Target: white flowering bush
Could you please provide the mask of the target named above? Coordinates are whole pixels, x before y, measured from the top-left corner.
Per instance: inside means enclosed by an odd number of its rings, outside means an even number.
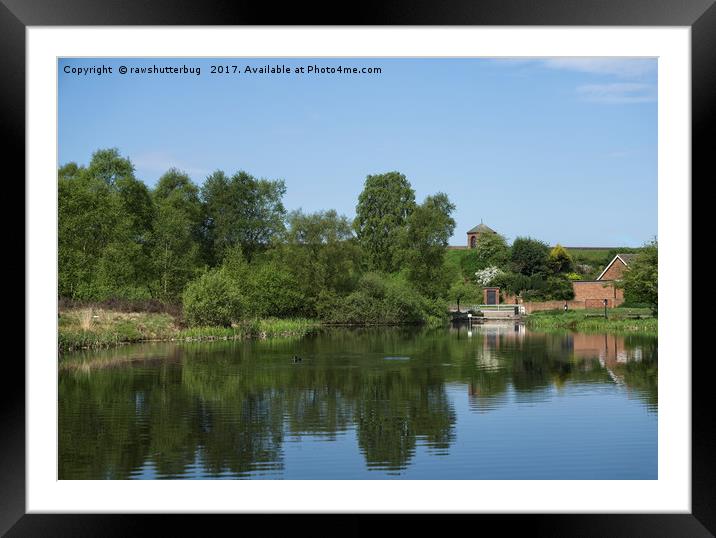
[[[495,266],[491,266],[476,272],[475,275],[478,283],[482,286],[489,286],[494,279],[500,275],[504,272],[502,270]]]

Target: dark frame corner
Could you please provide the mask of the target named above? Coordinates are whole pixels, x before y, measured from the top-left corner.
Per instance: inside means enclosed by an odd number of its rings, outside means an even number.
[[[559,0],[481,0],[448,0],[440,3],[421,0],[364,5],[349,22],[331,11],[319,11],[305,3],[278,14],[272,5],[243,2],[228,3],[217,0],[201,2],[157,0],[149,4],[140,0],[66,0],[60,3],[49,0],[0,0],[0,98],[2,102],[0,129],[5,132],[4,146],[18,177],[25,177],[25,30],[27,26],[102,25],[192,25],[301,24],[460,25],[689,26],[692,33],[692,177],[703,183],[714,174],[711,162],[716,129],[716,0],[583,0],[577,4]],[[716,532],[716,467],[714,463],[714,424],[707,361],[692,361],[692,514],[557,515],[479,516],[481,525],[505,531],[528,527],[531,534],[595,536],[713,536]],[[25,369],[22,361],[6,361],[4,378],[15,380],[3,390],[0,420],[4,430],[0,466],[0,533],[12,536],[39,535],[126,535],[146,531],[146,524],[160,517],[163,533],[167,533],[168,518],[157,516],[111,515],[25,515]],[[195,523],[188,516],[175,516],[169,524],[186,533]],[[370,530],[374,516],[356,518],[356,523],[342,528]],[[408,522],[424,527],[423,516],[412,516]]]

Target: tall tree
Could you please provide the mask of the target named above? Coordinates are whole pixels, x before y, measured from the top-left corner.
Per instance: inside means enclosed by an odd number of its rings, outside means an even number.
[[[404,238],[404,246],[403,257],[408,267],[408,277],[415,287],[427,296],[435,298],[445,295],[449,286],[449,274],[444,262],[446,247],[455,227],[455,222],[451,215],[455,208],[445,193],[438,193],[432,196],[428,196],[423,203],[415,208],[408,218]]]
[[[147,284],[150,280],[149,238],[154,215],[154,207],[146,185],[134,177],[134,168],[129,160],[120,156],[116,149],[95,151],[87,168],[79,167],[73,162],[58,169],[58,179],[60,294],[74,298],[99,299],[115,296],[148,296]]]
[[[91,176],[103,181],[108,185],[113,187],[121,179],[134,179],[134,167],[129,159],[121,156],[117,148],[111,148],[98,150],[94,152],[87,170]]]
[[[541,241],[527,237],[517,237],[512,245],[511,252],[511,263],[515,272],[519,273],[526,276],[531,276],[540,274],[545,275],[548,271],[548,258],[549,246],[545,243]]]
[[[260,251],[266,248],[273,238],[284,231],[284,221],[286,212],[281,200],[286,190],[283,180],[257,179],[245,172],[241,171],[228,178],[223,171],[217,171],[207,178],[201,190],[201,197],[205,205],[207,218],[206,228],[216,262],[221,262],[227,249],[239,245],[249,261]]]
[[[409,182],[404,175],[398,172],[389,172],[384,174],[367,176],[363,190],[359,197],[354,224],[358,240],[367,256],[370,264],[373,268],[388,272],[395,271],[398,267],[401,246],[402,231],[415,207],[415,194]]]
[[[60,296],[76,299],[90,299],[97,298],[97,274],[99,261],[105,248],[113,236],[118,216],[117,207],[110,188],[105,182],[87,174],[85,169],[66,165],[60,169],[58,181],[58,292]],[[73,172],[66,174],[68,168],[73,168]]]
[[[149,190],[144,183],[134,176],[134,167],[129,159],[121,156],[116,148],[95,152],[87,169],[88,173],[96,179],[104,181],[111,189],[115,199],[117,215],[113,237],[104,249],[100,262],[98,276],[105,296],[148,296],[152,272],[150,239],[154,217],[154,207]]]
[[[193,184],[187,174],[176,169],[170,169],[159,180],[152,194],[156,209],[156,217],[154,223],[152,237],[152,260],[156,282],[153,290],[157,297],[165,301],[173,301],[179,299],[185,286],[196,274],[201,265],[200,254],[200,234],[203,214],[197,185]]]
[[[312,289],[306,291],[309,296],[316,297],[324,289],[341,293],[351,290],[357,281],[360,263],[360,250],[354,238],[350,222],[345,216],[340,215],[334,210],[323,211],[307,214],[299,210],[291,213],[288,218],[289,228],[287,236],[291,260],[289,265],[296,271],[302,271],[298,278]]]

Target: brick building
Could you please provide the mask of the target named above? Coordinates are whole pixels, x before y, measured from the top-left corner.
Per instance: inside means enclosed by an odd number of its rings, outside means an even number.
[[[625,270],[636,254],[617,254],[611,262],[606,267],[602,273],[595,279],[598,281],[606,280],[604,281],[620,280]]]
[[[496,232],[481,222],[480,224],[474,227],[467,232],[467,244],[468,248],[475,248],[481,237],[485,234],[495,234]]]
[[[621,278],[624,272],[635,255],[631,254],[617,254],[613,260],[609,263],[596,280],[592,281],[572,281],[574,299],[567,301],[557,301],[525,302],[524,306],[527,313],[543,310],[562,309],[566,302],[568,309],[591,309],[605,307],[612,308],[620,306],[624,301],[624,290],[616,285]]]

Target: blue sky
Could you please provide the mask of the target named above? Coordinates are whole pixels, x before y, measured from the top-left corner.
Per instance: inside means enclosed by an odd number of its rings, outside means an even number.
[[[457,207],[454,215],[457,225],[451,244],[465,244],[465,231],[482,221],[511,240],[524,235],[569,246],[638,246],[657,235],[657,59],[562,58],[540,59],[185,59],[92,59],[59,60],[59,162],[86,164],[96,149],[116,147],[135,164],[137,176],[151,186],[170,166],[185,170],[198,185],[216,168],[231,174],[242,169],[256,176],[286,181],[286,209],[320,210],[333,208],[352,218],[366,175],[397,170],[409,177],[419,201],[437,191],[446,192]],[[262,66],[267,65],[381,67],[381,74],[210,74],[210,65]],[[201,74],[119,74],[119,66],[152,66],[201,67]],[[65,74],[66,68],[112,66],[113,74]]]

